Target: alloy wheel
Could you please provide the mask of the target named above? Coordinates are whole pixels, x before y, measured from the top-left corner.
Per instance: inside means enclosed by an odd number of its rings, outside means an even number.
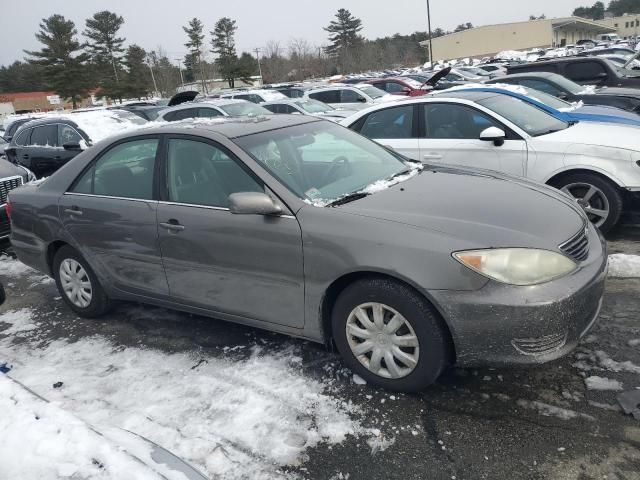
[[[420,351],[419,340],[410,323],[398,312],[392,308],[382,303],[372,302],[362,304],[354,308],[349,315],[346,324],[346,334],[349,345],[353,354],[364,367],[374,374],[384,378],[397,379],[405,377],[415,370],[418,363]]]
[[[73,259],[67,258],[60,263],[59,272],[61,285],[64,292],[68,299],[76,306],[82,308],[87,308],[91,302],[92,298],[92,288],[91,281],[86,271],[80,263]]]
[[[601,227],[606,221],[610,213],[610,207],[608,199],[602,190],[593,185],[585,183],[571,183],[561,188],[562,191],[574,198],[587,214],[591,222],[597,227]]]

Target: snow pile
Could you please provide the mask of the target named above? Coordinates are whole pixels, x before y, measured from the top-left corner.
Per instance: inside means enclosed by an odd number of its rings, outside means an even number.
[[[380,192],[385,190],[397,184],[408,180],[418,174],[422,170],[422,166],[415,165],[411,165],[411,169],[405,174],[394,178],[389,180],[380,180],[369,185],[362,190],[363,193],[372,194]]]
[[[25,342],[14,345],[10,337],[0,340],[3,359],[13,364],[12,376],[56,404],[94,425],[112,425],[144,436],[204,470],[212,477],[224,479],[248,478],[265,479],[278,478],[280,466],[296,464],[303,458],[304,450],[320,443],[341,443],[349,434],[364,434],[365,430],[349,415],[356,412],[353,406],[327,394],[328,385],[305,376],[299,369],[299,359],[289,350],[268,354],[262,353],[256,346],[248,360],[234,360],[207,355],[200,357],[184,354],[169,354],[147,349],[115,346],[101,338],[94,337],[71,343],[60,340],[40,348]],[[0,322],[11,324],[15,328],[29,323],[35,315],[25,310],[0,314]],[[26,462],[31,454],[37,455],[28,442],[22,444],[21,458]],[[0,428],[0,438],[8,438],[7,432]],[[62,388],[53,389],[52,384],[63,382]],[[0,479],[3,467],[0,461]]]
[[[26,277],[35,284],[40,283],[48,283],[53,281],[51,278],[29,267],[12,257],[5,255],[0,255],[0,276],[5,277]]]
[[[3,441],[0,450],[0,477],[5,478],[12,478],[24,480],[57,480],[63,478],[118,480],[126,478],[145,480],[187,480],[183,474],[176,474],[158,464],[162,474],[155,473],[135,458],[126,453],[116,444],[108,440],[82,421],[54,404],[48,403],[37,397],[8,378],[0,375],[0,423]],[[151,455],[151,447],[147,447],[148,459]]]
[[[591,376],[584,379],[587,390],[610,391],[619,391],[623,390],[623,386],[621,382],[614,380],[597,376]]]
[[[31,310],[27,308],[24,308],[19,310],[9,311],[0,316],[0,324],[9,324],[10,326],[4,330],[0,330],[0,335],[13,335],[31,331],[36,329],[37,325],[33,321],[33,316]]]
[[[599,350],[594,352],[581,353],[577,353],[576,357],[579,361],[573,364],[575,367],[585,371],[594,370],[605,370],[618,373],[619,372],[626,372],[640,374],[640,366],[636,365],[630,361],[619,362],[613,359],[604,351]]]
[[[609,276],[617,278],[640,278],[640,256],[623,254],[613,254],[609,256]]]
[[[571,410],[559,407],[538,401],[532,401],[521,399],[516,402],[519,407],[523,408],[537,410],[542,416],[556,417],[565,420],[569,420],[578,418],[582,418],[587,420],[594,421],[594,417]]]

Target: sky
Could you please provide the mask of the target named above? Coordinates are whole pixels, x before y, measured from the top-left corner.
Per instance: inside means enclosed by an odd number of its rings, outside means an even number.
[[[284,50],[292,38],[304,38],[315,46],[326,45],[327,37],[323,29],[332,19],[339,8],[346,8],[363,21],[363,34],[367,39],[399,33],[408,34],[418,30],[425,31],[427,22],[426,0],[401,0],[382,2],[370,0],[244,0],[229,1],[208,0],[4,0],[0,14],[0,66],[24,58],[23,50],[40,49],[34,35],[42,18],[58,13],[74,21],[80,34],[84,28],[85,19],[102,10],[113,11],[124,17],[125,23],[121,31],[128,44],[135,43],[150,51],[161,45],[172,60],[185,56],[185,35],[181,27],[195,16],[204,22],[208,42],[215,23],[220,18],[226,16],[237,21],[236,45],[239,52],[264,47],[268,41],[277,41]],[[576,6],[594,3],[589,0],[431,0],[432,28],[452,29],[459,24],[469,22],[478,25],[527,20],[531,14],[555,17],[568,16]]]

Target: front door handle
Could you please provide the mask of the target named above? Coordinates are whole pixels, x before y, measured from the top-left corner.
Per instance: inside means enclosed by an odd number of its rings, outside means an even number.
[[[441,154],[431,153],[429,154],[424,154],[423,157],[424,159],[431,160],[439,160],[443,158]]]
[[[178,223],[174,220],[170,220],[169,222],[165,222],[159,223],[160,226],[170,231],[179,232],[177,231],[182,231],[186,228],[184,226]]]
[[[27,154],[23,154],[23,156],[21,156],[25,159],[28,159],[29,157],[29,155]]]
[[[83,211],[82,211],[77,207],[72,207],[64,210],[64,212],[70,215],[76,215],[80,216],[83,215]]]

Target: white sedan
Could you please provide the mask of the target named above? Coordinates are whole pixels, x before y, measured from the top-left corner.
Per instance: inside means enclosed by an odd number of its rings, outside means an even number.
[[[369,106],[374,105],[401,100],[403,97],[390,94],[372,85],[366,84],[359,84],[355,85],[333,85],[313,88],[305,91],[303,98],[317,100],[336,108],[355,110],[360,110]]]
[[[358,112],[340,123],[410,158],[432,164],[448,164],[493,170],[538,181],[555,187],[574,197],[587,213],[593,223],[603,231],[607,231],[619,221],[625,201],[640,194],[640,129],[633,126],[587,122],[565,122],[519,99],[498,93],[457,91],[435,97],[423,97],[388,105],[377,105]]]

